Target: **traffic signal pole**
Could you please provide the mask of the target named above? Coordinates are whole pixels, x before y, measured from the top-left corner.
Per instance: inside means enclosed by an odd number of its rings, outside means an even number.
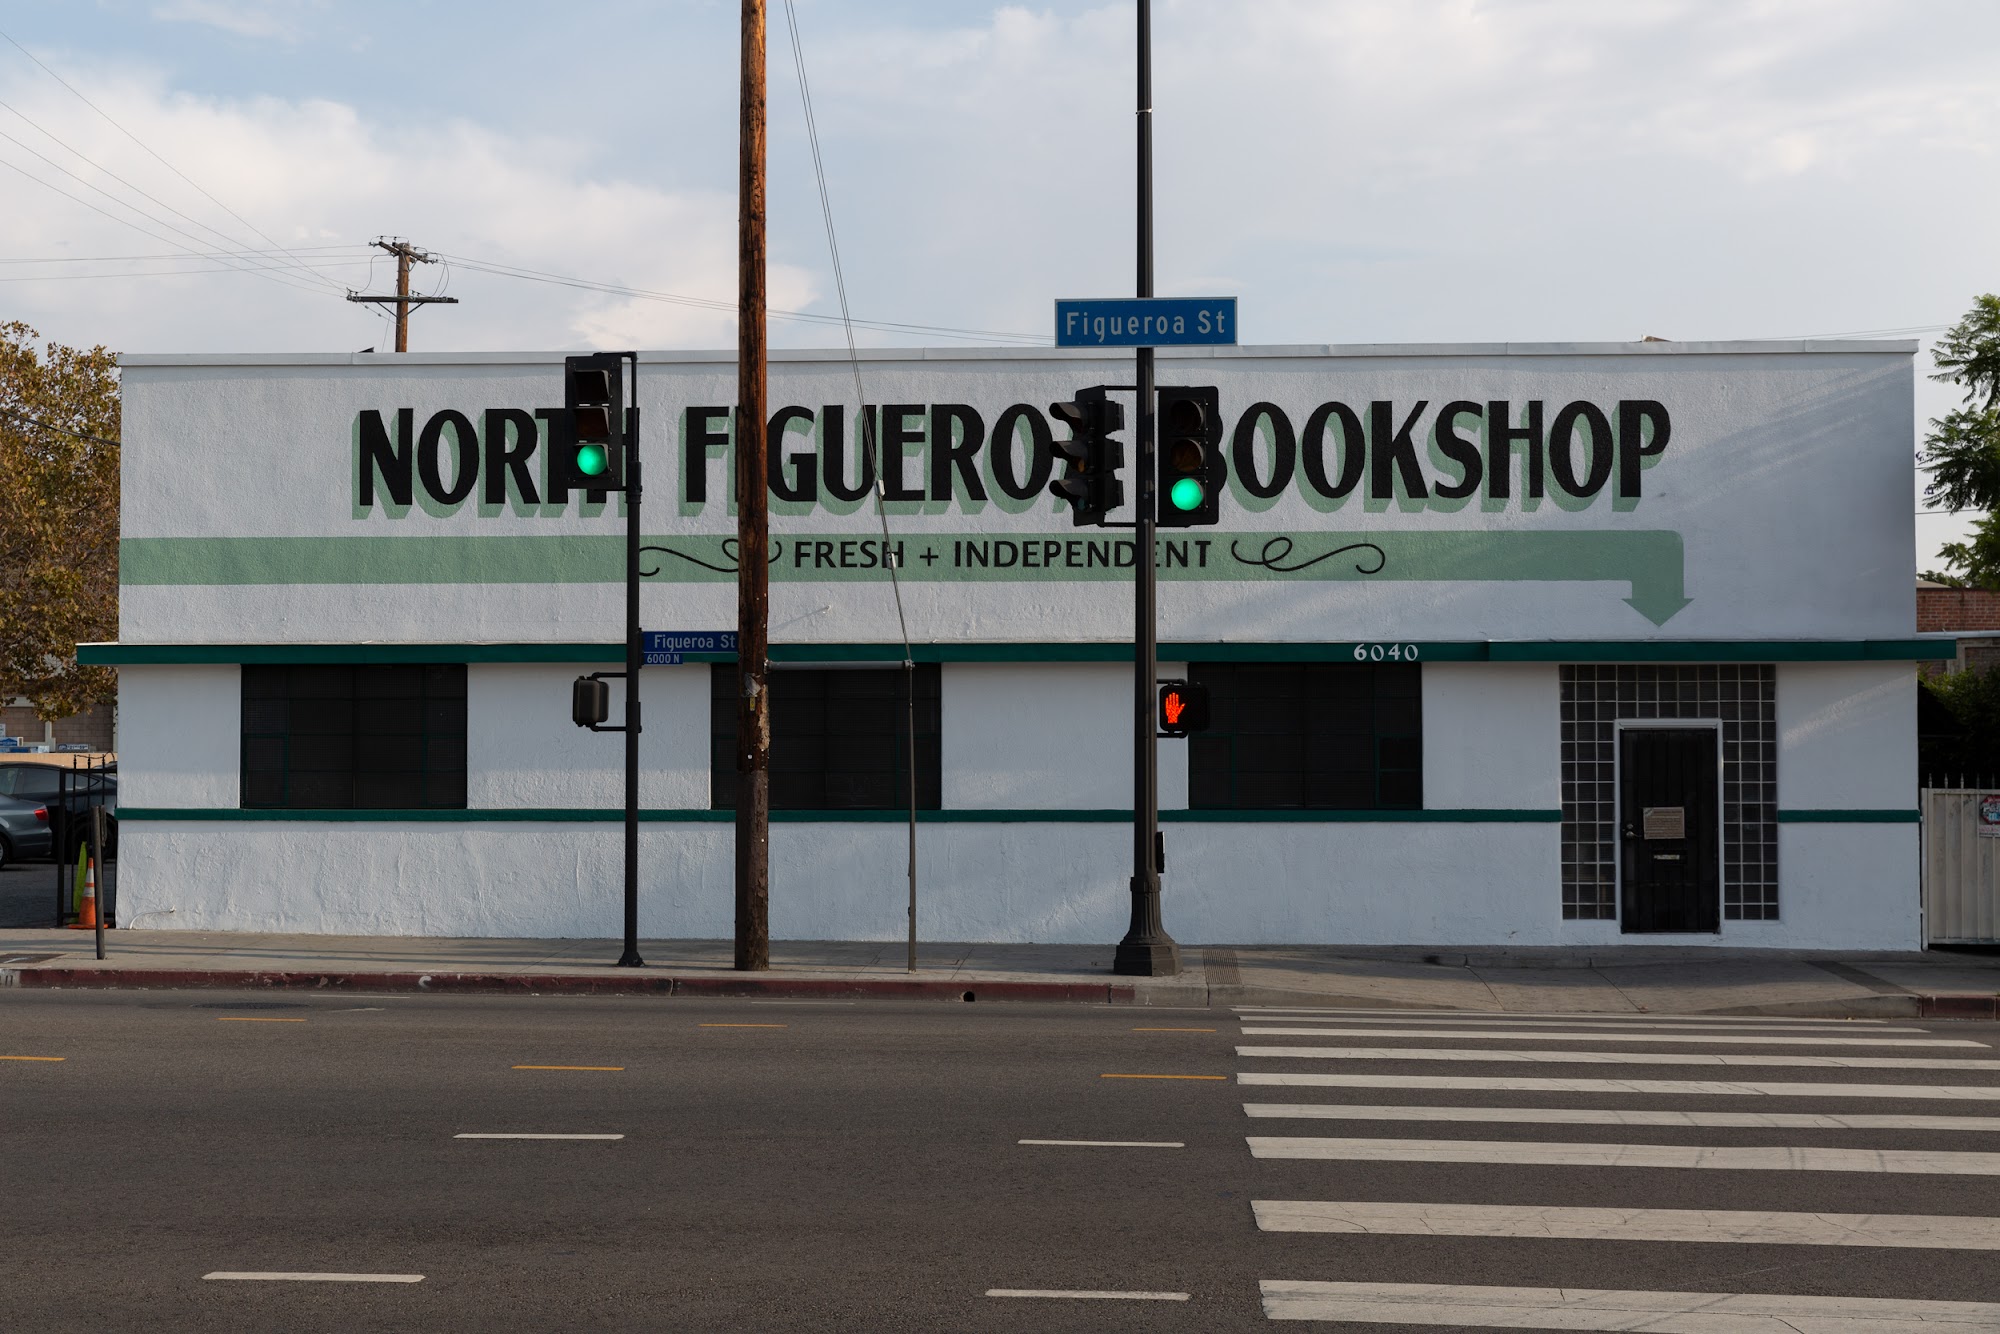
[[[625,572],[626,645],[624,683],[625,687],[623,855],[623,948],[617,967],[642,967],[644,962],[638,949],[639,787],[641,632],[639,588],[641,479],[639,412],[637,404],[637,354],[630,359],[629,389],[631,404],[625,434],[626,567]]]
[[[1158,760],[1154,718],[1157,663],[1155,536],[1157,502],[1155,457],[1156,421],[1154,348],[1137,348],[1135,572],[1134,818],[1130,924],[1114,955],[1114,974],[1165,977],[1179,973],[1179,948],[1162,926],[1158,826]],[[1152,146],[1150,55],[1150,0],[1137,0],[1137,297],[1153,297]]]

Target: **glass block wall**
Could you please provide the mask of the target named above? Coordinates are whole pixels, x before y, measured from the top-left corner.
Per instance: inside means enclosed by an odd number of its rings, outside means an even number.
[[[1725,920],[1774,920],[1778,917],[1775,669],[1770,664],[1685,666],[1585,665],[1561,666],[1562,902],[1564,919],[1618,919],[1616,876],[1618,796],[1615,779],[1615,723],[1622,719],[1719,719],[1723,770],[1723,840],[1722,915]]]

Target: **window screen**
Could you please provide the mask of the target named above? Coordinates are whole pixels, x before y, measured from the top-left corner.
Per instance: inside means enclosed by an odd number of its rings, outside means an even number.
[[[337,666],[243,666],[242,671],[242,805],[246,808],[346,808],[363,809],[464,808],[466,804],[466,669],[463,664]]]
[[[1416,809],[1422,806],[1422,758],[1420,668],[1409,664],[1192,664],[1189,677],[1210,689],[1211,728],[1190,738],[1190,806],[1199,809]]]
[[[771,808],[806,810],[894,810],[907,808],[909,734],[904,671],[900,666],[886,669],[773,669],[769,676],[771,703]],[[711,804],[714,809],[734,809],[736,787],[736,665],[715,664],[711,679]],[[924,810],[941,808],[940,673],[936,664],[915,667],[917,805]]]

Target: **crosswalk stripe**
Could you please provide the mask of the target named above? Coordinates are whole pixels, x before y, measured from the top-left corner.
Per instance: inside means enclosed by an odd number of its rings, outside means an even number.
[[[1597,1079],[1585,1078],[1422,1076],[1293,1072],[1239,1072],[1236,1077],[1239,1085],[1570,1093],[1668,1095],[1745,1095],[1823,1098],[1867,1098],[2000,1100],[2000,1086],[1975,1086],[1747,1081]]]
[[[1991,1051],[1989,1044],[1968,1039],[1796,1036],[1792,1035],[1699,1032],[1687,1033],[1571,1032],[1524,1030],[1452,1030],[1280,1027],[1245,1027],[1240,1031],[1247,1036],[1332,1036],[1339,1037],[1550,1041],[1554,1042],[1645,1043],[1888,1047],[1973,1048]]]
[[[1361,1233],[1381,1235],[1449,1236],[1903,1248],[2000,1252],[2000,1219],[1995,1217],[1499,1205],[1362,1201],[1252,1201],[1253,1214],[1259,1230],[1289,1233]]]
[[[1601,1331],[1647,1330],[1657,1334],[1937,1334],[1941,1331],[2000,1329],[2000,1304],[1893,1299],[1746,1294],[1620,1291],[1569,1288],[1517,1288],[1427,1284],[1387,1284],[1264,1280],[1260,1285],[1265,1313],[1269,1319],[1337,1321],[1438,1327],[1473,1326]]]
[[[1834,1055],[1561,1051],[1284,1046],[1237,1046],[1235,1055],[1245,1058],[1419,1061],[1448,1061],[1464,1063],[1534,1063],[1663,1064],[1767,1067],[1778,1066],[1829,1068],[1910,1069],[1981,1071],[2000,1070],[2000,1060],[1961,1058],[1923,1058]]]
[[[1322,1014],[1335,1018],[1375,1015],[1401,1019],[1436,1017],[1452,1020],[1484,1020],[1504,1022],[1527,1020],[1582,1020],[1609,1021],[1638,1019],[1637,1012],[1580,1011],[1576,1012],[1523,1012],[1420,1009],[1283,1006],[1231,1006],[1233,1012],[1259,1014]],[[1830,1022],[1823,1018],[1772,1016],[1729,1016],[1713,1015],[1653,1016],[1648,1019],[1664,1022],[1723,1025],[1746,1024],[1763,1026],[1796,1025],[1826,1026]],[[1840,1022],[1857,1027],[1879,1025],[1885,1021],[1872,1019],[1853,1019]]]
[[[1942,1175],[2000,1175],[2000,1154],[1957,1151],[1774,1146],[1657,1145],[1556,1142],[1249,1136],[1247,1141],[1254,1158],[1330,1161],[1371,1161],[1626,1168],[1822,1171]]]
[[[1268,1011],[1235,1015],[1240,1022],[1309,1022],[1319,1024],[1388,1025],[1413,1023],[1437,1026],[1495,1027],[1523,1026],[1572,1030],[1651,1030],[1812,1032],[1835,1033],[1928,1033],[1921,1027],[1876,1025],[1865,1028],[1851,1021],[1805,1023],[1747,1023],[1725,1027],[1696,1020],[1630,1020],[1533,1018],[1509,1015],[1456,1015],[1449,1017],[1405,1019],[1314,1011]]]
[[[1779,1129],[1961,1131],[2000,1133],[2000,1117],[1756,1112],[1698,1112],[1671,1110],[1433,1106],[1429,1105],[1284,1104],[1245,1103],[1244,1112],[1252,1118],[1498,1123],[1519,1124],[1573,1124],[1690,1128],[1752,1128]]]

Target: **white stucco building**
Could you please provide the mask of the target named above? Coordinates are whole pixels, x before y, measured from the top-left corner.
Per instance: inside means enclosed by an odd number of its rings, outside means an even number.
[[[1161,741],[1166,927],[1183,943],[1704,944],[1907,949],[1919,945],[1914,660],[1950,651],[1916,639],[1911,571],[1912,342],[1235,348],[1160,358],[1160,383],[1217,387],[1232,475],[1219,526],[1161,532],[1161,671],[1209,685],[1216,724],[1191,742]],[[621,744],[570,724],[569,680],[621,661],[623,524],[617,507],[549,494],[546,437],[562,394],[559,354],[126,356],[120,641],[82,654],[120,668],[124,926],[455,935],[613,936],[619,930]],[[1131,750],[1130,533],[1074,526],[1049,492],[1048,405],[1086,385],[1131,383],[1130,354],[979,350],[867,353],[862,362],[918,668],[921,928],[927,939],[1113,942],[1126,927]],[[776,777],[770,930],[775,938],[894,938],[904,930],[900,641],[844,356],[782,351],[771,360]],[[731,354],[641,354],[648,629],[703,631],[735,627]],[[646,936],[726,936],[732,927],[730,711],[705,661],[644,670],[641,925]]]

